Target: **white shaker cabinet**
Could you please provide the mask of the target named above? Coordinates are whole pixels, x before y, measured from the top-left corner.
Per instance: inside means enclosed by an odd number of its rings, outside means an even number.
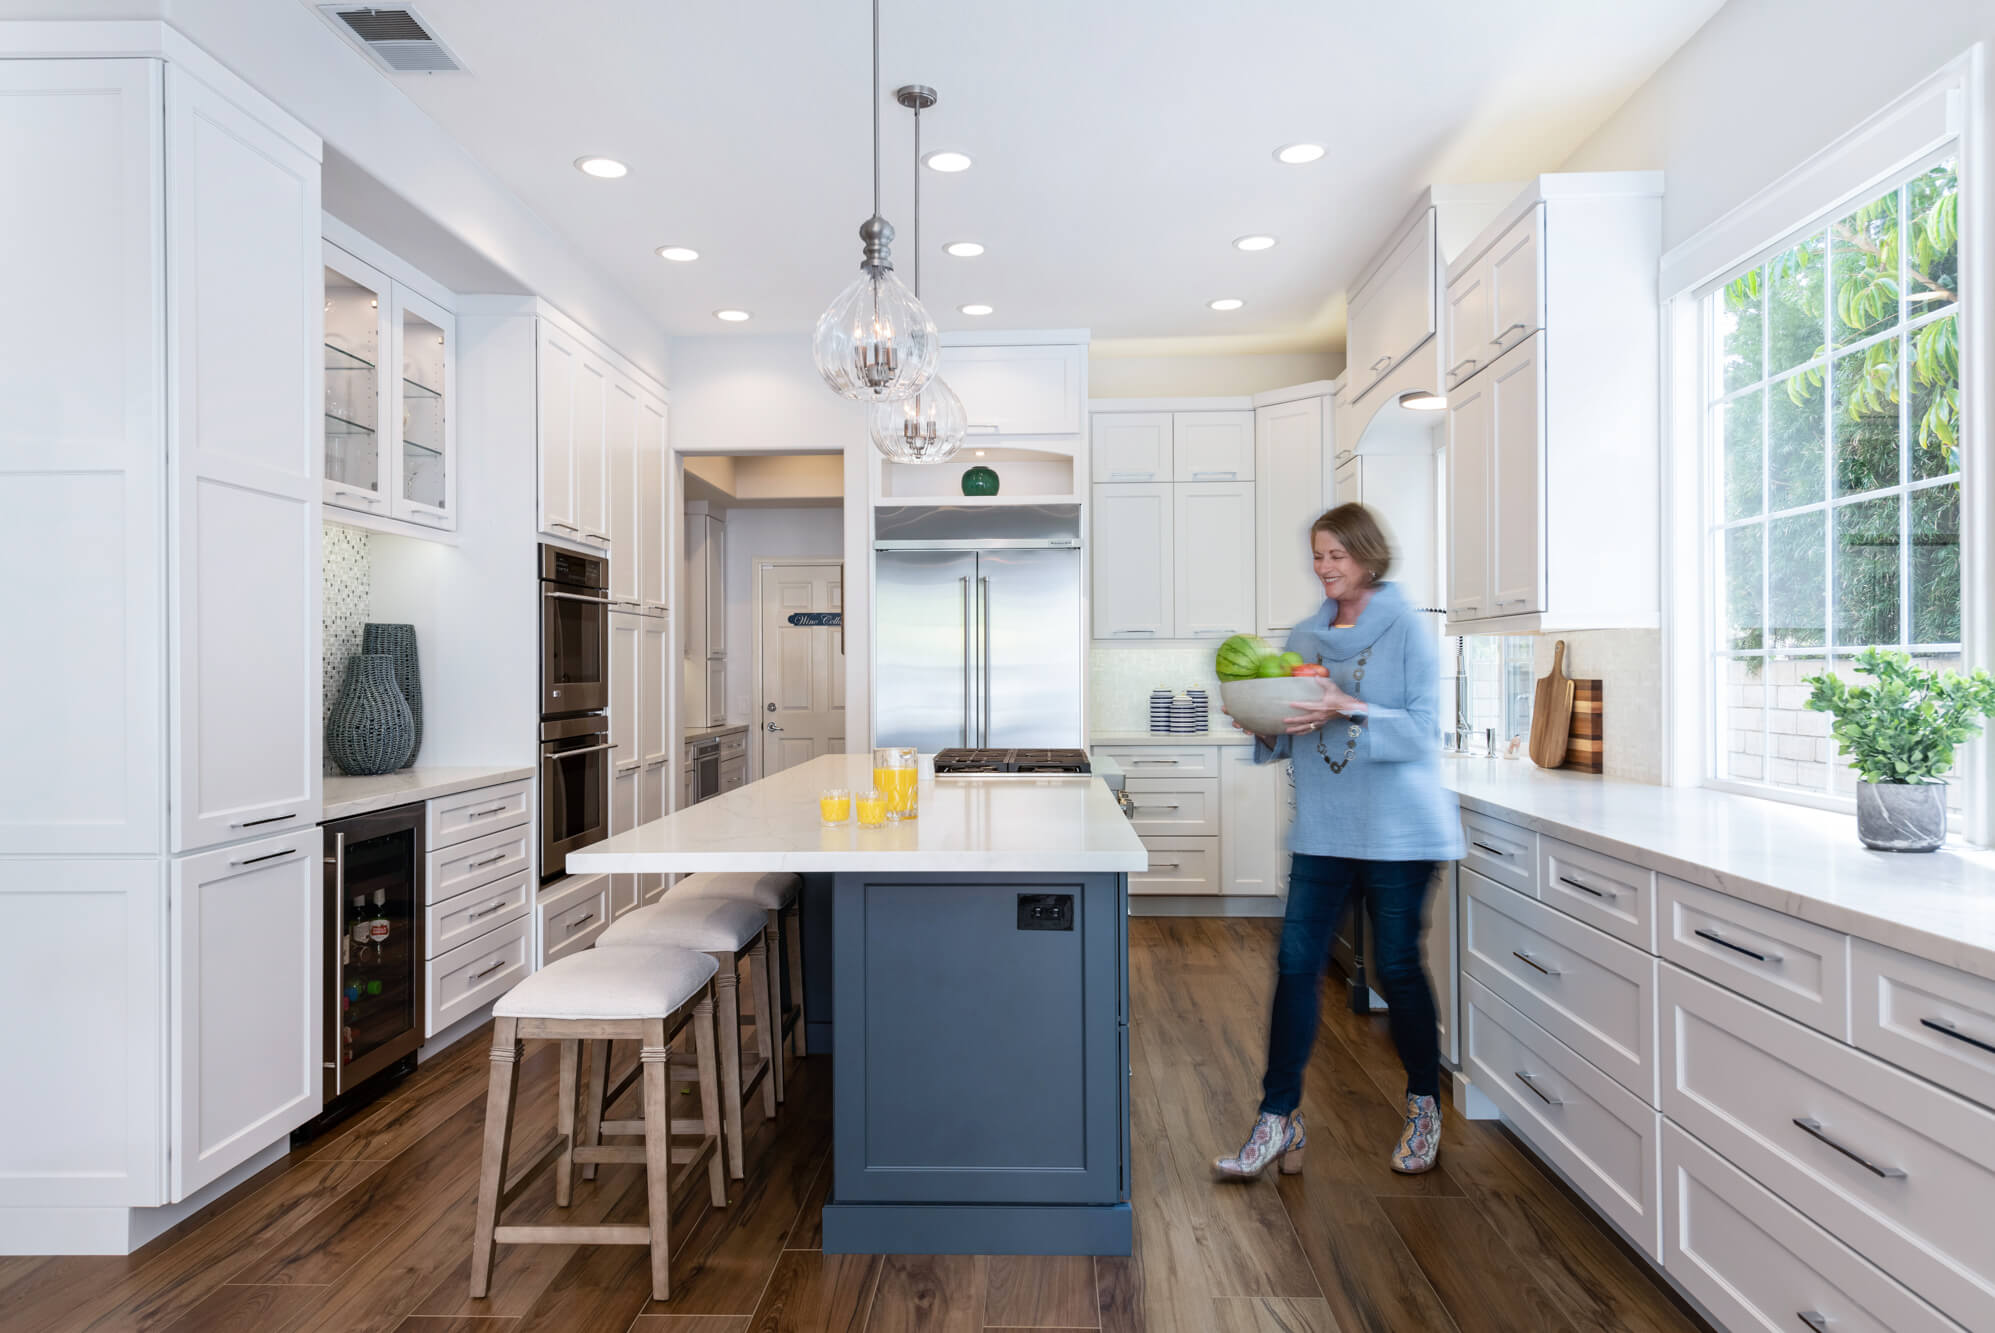
[[[384,396],[394,346],[392,281],[383,273],[328,241],[323,243],[324,285],[324,457],[323,496],[325,505],[355,512],[386,515],[393,507],[388,478],[389,448]]]
[[[1254,479],[1255,450],[1254,413],[1249,411],[1174,412],[1171,419],[1172,455],[1172,480],[1182,483],[1225,481],[1250,481]]]
[[[1546,519],[1544,503],[1544,438],[1545,368],[1542,332],[1503,356],[1490,370],[1492,494],[1490,545],[1492,612],[1499,617],[1545,610],[1544,538]]]
[[[668,410],[663,402],[647,396],[640,399],[637,410],[637,529],[641,547],[635,559],[640,569],[635,591],[643,609],[648,615],[663,616],[668,608],[668,597],[671,539],[664,517],[671,512],[667,432]],[[613,550],[613,563],[631,561],[621,551]]]
[[[295,144],[174,67],[167,68],[169,171],[167,191],[167,328],[176,353],[166,453],[178,465],[168,504],[172,685],[173,850],[184,851],[317,823],[320,805],[320,452],[322,253],[319,235],[319,163]]]
[[[1167,483],[1097,484],[1092,489],[1091,593],[1093,636],[1098,639],[1168,639],[1174,635],[1173,580],[1175,576],[1173,486]]]
[[[444,530],[455,530],[457,478],[456,437],[456,327],[453,313],[396,282],[393,288],[395,365],[400,377],[392,386],[396,448],[390,462],[392,515],[403,521]]]
[[[1175,633],[1178,638],[1222,638],[1252,629],[1255,619],[1254,576],[1255,487],[1251,481],[1174,484],[1174,560],[1166,566],[1174,568],[1173,585]]]
[[[1437,328],[1436,233],[1435,210],[1431,203],[1417,210],[1400,228],[1389,248],[1355,285],[1349,299],[1348,396],[1358,398],[1402,360],[1433,335]]]
[[[320,1112],[323,1081],[320,984],[325,910],[322,900],[321,831],[315,826],[173,862],[170,916],[170,1113],[172,1147],[169,1200],[182,1200]]]
[[[612,606],[629,611],[641,611],[644,554],[650,539],[642,524],[639,442],[641,404],[634,386],[619,377],[610,377],[605,384],[605,437],[608,509],[607,530],[611,548],[608,595]]]
[[[607,526],[608,374],[604,363],[573,333],[542,316],[540,323],[537,372],[540,410],[540,484],[541,530],[552,535],[601,546],[612,540]]]
[[[1491,550],[1493,455],[1493,427],[1490,388],[1494,380],[1482,379],[1453,390],[1448,395],[1447,497],[1448,529],[1448,588],[1446,605],[1449,621],[1473,621],[1493,613]]]
[[[1079,437],[1085,428],[1087,346],[1083,343],[1034,345],[962,345],[944,341],[938,371],[962,401],[971,437]]]
[[[1221,849],[1220,893],[1235,895],[1283,895],[1286,890],[1287,853],[1282,849],[1289,820],[1287,763],[1254,764],[1255,746],[1230,745],[1218,747],[1220,771]]]
[[[1256,522],[1253,536],[1257,559],[1254,583],[1257,602],[1256,630],[1276,642],[1321,605],[1324,597],[1311,565],[1309,530],[1326,506],[1327,491],[1326,456],[1329,446],[1329,398],[1311,397],[1256,408]]]
[[[1096,483],[1170,482],[1173,468],[1172,415],[1164,412],[1095,413],[1091,421],[1090,442],[1091,476]]]

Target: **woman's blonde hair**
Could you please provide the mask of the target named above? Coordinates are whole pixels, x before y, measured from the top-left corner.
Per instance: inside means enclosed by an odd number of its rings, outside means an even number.
[[[1325,512],[1311,525],[1311,546],[1317,533],[1329,533],[1355,561],[1369,572],[1373,583],[1384,580],[1391,567],[1392,553],[1384,531],[1370,510],[1358,503],[1347,503]]]

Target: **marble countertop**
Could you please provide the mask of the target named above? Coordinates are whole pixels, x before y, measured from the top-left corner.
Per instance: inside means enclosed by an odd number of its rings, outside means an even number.
[[[714,870],[1010,872],[1136,872],[1148,868],[1147,852],[1104,782],[1094,778],[935,779],[926,761],[918,791],[918,818],[867,831],[851,823],[832,828],[821,826],[817,795],[826,788],[861,789],[871,784],[870,754],[822,756],[566,855],[571,873],[639,873]]]
[[[417,766],[386,774],[360,777],[328,776],[323,781],[323,821],[329,821],[531,777],[535,771],[532,765],[514,766]]]
[[[1669,788],[1537,768],[1526,760],[1448,757],[1443,760],[1444,777],[1464,806],[1800,918],[1986,978],[1995,979],[1995,853],[1952,842],[1934,854],[1872,852],[1857,840],[1853,816],[1701,788]]]
[[[1169,745],[1188,746],[1253,744],[1251,736],[1228,725],[1224,729],[1198,733],[1163,734],[1144,732],[1095,732],[1090,735],[1090,745],[1126,746],[1131,745]]]
[[[728,723],[715,726],[684,729],[682,742],[692,742],[734,733],[747,732],[747,724]]]

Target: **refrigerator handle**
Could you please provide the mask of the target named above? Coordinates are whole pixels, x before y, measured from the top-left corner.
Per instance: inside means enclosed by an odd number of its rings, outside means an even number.
[[[971,585],[969,576],[961,576],[959,580],[962,605],[964,645],[960,745],[967,748],[970,744],[970,720],[972,705],[972,676],[975,669],[975,656],[972,650],[972,628]]]
[[[979,745],[987,749],[990,745],[991,678],[990,649],[990,578],[979,576],[978,602],[980,615],[980,638],[978,655],[981,672],[981,696],[979,704]]]

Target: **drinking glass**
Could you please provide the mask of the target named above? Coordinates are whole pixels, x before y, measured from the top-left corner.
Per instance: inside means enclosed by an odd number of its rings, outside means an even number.
[[[888,818],[894,821],[917,818],[918,756],[915,747],[878,747],[873,752],[873,786],[886,795],[888,802]]]
[[[875,789],[856,792],[853,799],[859,827],[869,829],[883,827],[888,817],[888,799],[885,793]]]
[[[842,826],[848,822],[851,816],[852,799],[851,792],[846,789],[832,788],[821,791],[819,799],[821,819],[825,827]]]

